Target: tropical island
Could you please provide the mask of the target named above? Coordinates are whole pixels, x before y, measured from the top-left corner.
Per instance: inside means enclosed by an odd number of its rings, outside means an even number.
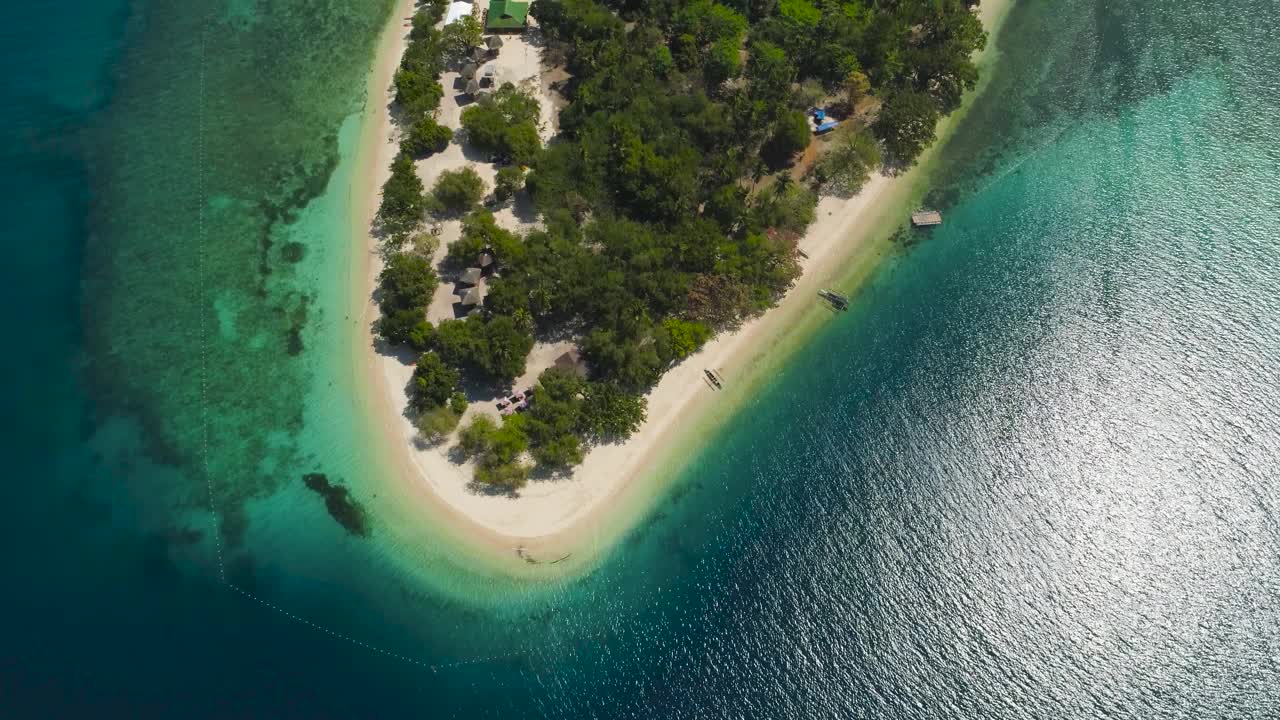
[[[834,250],[863,212],[934,140],[936,126],[978,81],[974,55],[987,41],[973,1],[771,0],[457,2],[426,0],[404,19],[408,31],[389,92],[387,167],[373,227],[377,253],[374,333],[394,406],[412,428],[418,468],[457,505],[528,495],[536,484],[605,482],[595,475],[633,472],[646,453],[627,439],[656,425],[669,432],[689,396],[721,387],[711,347],[747,333],[741,328],[782,301],[812,261],[840,259]],[[518,536],[541,524],[493,521],[489,526]],[[575,491],[567,503],[598,500],[600,492]],[[594,474],[574,469],[601,456]]]

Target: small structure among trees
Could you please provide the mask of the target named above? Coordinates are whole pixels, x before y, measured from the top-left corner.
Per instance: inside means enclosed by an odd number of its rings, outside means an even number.
[[[489,6],[486,13],[485,26],[486,31],[493,33],[504,32],[522,32],[526,26],[530,3],[513,0],[490,0]]]
[[[467,2],[458,0],[449,4],[445,14],[443,24],[447,26],[452,24],[460,20],[465,17],[473,17],[474,6],[472,2]]]
[[[575,348],[570,348],[555,359],[553,366],[560,371],[573,374],[579,377],[584,378],[588,376],[588,369],[579,351]]]

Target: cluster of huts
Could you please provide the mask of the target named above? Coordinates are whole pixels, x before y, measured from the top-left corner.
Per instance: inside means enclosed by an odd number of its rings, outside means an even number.
[[[487,88],[492,88],[496,83],[496,69],[491,65],[480,67],[487,61],[495,58],[504,43],[496,33],[523,31],[527,21],[528,3],[493,0],[484,12],[483,26],[489,34],[481,47],[473,48],[467,62],[461,70],[461,81],[464,93],[474,100],[478,100]],[[443,24],[447,25],[466,17],[474,17],[477,8],[475,3],[458,1],[451,4],[447,10]]]
[[[479,253],[476,266],[466,268],[459,276],[455,293],[458,299],[457,303],[465,314],[479,313],[486,291],[487,280],[495,275],[496,267],[494,256],[489,250]]]
[[[483,12],[481,24],[487,34],[482,47],[473,48],[469,58],[460,73],[464,85],[464,92],[473,99],[478,99],[496,84],[496,69],[494,65],[484,63],[496,57],[505,42],[496,34],[524,32],[528,19],[529,2],[519,2],[512,0],[489,0],[482,11],[480,2],[458,0],[450,4],[446,10],[444,26],[468,17],[475,17],[478,12]],[[458,278],[456,296],[462,313],[467,315],[479,313],[486,291],[486,283],[496,272],[495,256],[490,250],[479,253],[476,265],[465,269]]]
[[[474,60],[463,67],[460,74],[465,85],[464,92],[474,99],[478,99],[486,89],[490,89],[495,85],[496,71],[494,65],[487,65],[482,70]],[[501,42],[498,37],[490,37],[489,40]]]

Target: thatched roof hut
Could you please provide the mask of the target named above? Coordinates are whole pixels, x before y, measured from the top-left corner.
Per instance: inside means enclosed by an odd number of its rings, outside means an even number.
[[[479,256],[478,261],[480,268],[487,268],[495,262],[492,254],[488,252],[482,252]]]
[[[571,348],[555,359],[554,363],[554,367],[561,370],[574,373],[580,376],[585,377],[588,373],[586,365],[581,356],[580,352],[575,348]]]
[[[480,90],[480,86],[479,82],[475,79],[468,80],[465,90],[466,93],[474,96]]]
[[[472,285],[478,284],[482,276],[482,272],[481,268],[475,267],[470,267],[463,272],[460,278],[460,282],[465,284]]]
[[[501,38],[495,35],[491,35],[485,39],[485,45],[490,50],[497,50],[504,46]]]
[[[475,286],[468,289],[459,295],[459,304],[466,306],[477,306],[481,304],[483,300],[483,292],[480,286]]]
[[[460,74],[463,78],[468,79],[474,78],[477,72],[478,68],[477,64],[473,63],[467,63],[462,69]]]

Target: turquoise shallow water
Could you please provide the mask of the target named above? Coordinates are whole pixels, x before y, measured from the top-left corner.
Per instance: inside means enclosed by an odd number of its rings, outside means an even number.
[[[1280,178],[1280,11],[1265,1],[1020,4],[1010,15],[991,85],[943,151],[930,200],[944,206],[947,224],[883,264],[850,312],[832,321],[691,464],[653,515],[586,578],[524,586],[465,572],[455,554],[377,523],[369,539],[348,537],[299,482],[302,472],[326,472],[375,507],[382,466],[351,401],[344,309],[349,163],[366,59],[387,7],[306,4],[24,6],[6,10],[5,66],[37,68],[3,81],[3,194],[13,231],[3,295],[7,337],[23,339],[5,357],[5,539],[9,581],[0,622],[0,715],[7,717],[386,717],[521,717],[1268,718],[1280,716],[1280,493],[1273,475],[1280,449],[1280,253],[1275,242]]]

